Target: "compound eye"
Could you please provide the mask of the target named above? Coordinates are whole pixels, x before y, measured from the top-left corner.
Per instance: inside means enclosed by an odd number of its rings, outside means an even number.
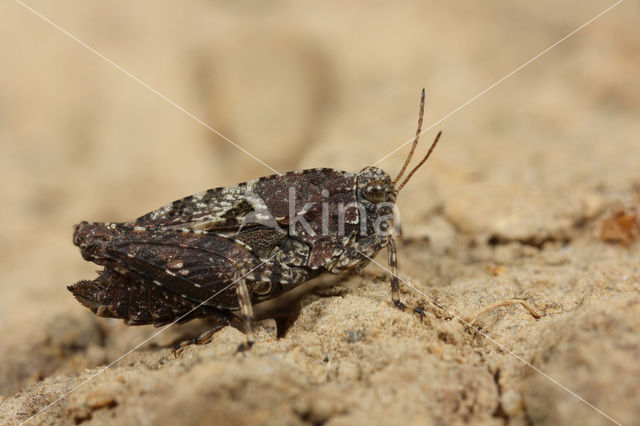
[[[364,188],[363,193],[364,197],[373,203],[378,203],[384,201],[386,198],[386,192],[385,188],[381,182],[374,181],[370,183]]]

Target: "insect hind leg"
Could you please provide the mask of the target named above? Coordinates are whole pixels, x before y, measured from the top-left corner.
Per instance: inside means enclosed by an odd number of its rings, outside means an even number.
[[[249,273],[245,272],[247,268],[241,264],[238,264],[235,276],[235,287],[238,298],[238,303],[240,307],[240,313],[245,326],[246,341],[238,346],[238,352],[243,352],[248,350],[255,344],[254,321],[254,317],[251,299],[246,280]],[[191,344],[206,344],[211,342],[213,335],[218,331],[228,325],[231,325],[231,318],[235,318],[234,314],[229,314],[229,317],[221,317],[221,323],[197,337],[193,339],[181,342],[174,346],[173,350],[175,354]]]
[[[190,339],[176,342],[173,346],[172,350],[173,354],[177,357],[187,346],[194,345],[198,345],[207,344],[211,342],[214,334],[223,328],[227,326],[231,325],[231,321],[227,318],[221,319],[221,323],[217,324],[212,328],[204,332],[197,337]]]

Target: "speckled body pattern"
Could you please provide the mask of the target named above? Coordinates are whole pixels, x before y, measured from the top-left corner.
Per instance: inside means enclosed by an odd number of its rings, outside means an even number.
[[[243,348],[248,349],[253,343],[253,304],[273,298],[323,273],[340,273],[362,267],[382,248],[387,247],[392,301],[397,308],[406,309],[407,305],[400,301],[395,244],[391,233],[396,196],[431,154],[441,136],[439,132],[424,158],[401,180],[417,146],[424,114],[425,93],[422,89],[418,126],[411,150],[401,170],[393,181],[385,171],[369,166],[356,174],[327,168],[303,170],[268,176],[229,187],[214,188],[183,198],[130,222],[122,223],[82,223],[76,226],[74,240],[85,259],[104,266],[98,278],[92,281],[84,280],[68,287],[78,301],[100,316],[124,319],[130,325],[182,322],[199,317],[216,317],[220,325],[194,341],[200,343],[209,340],[213,332],[233,320],[233,311],[240,310],[246,326],[247,341]],[[413,307],[413,311],[422,317],[424,313],[421,308]]]
[[[368,168],[357,174],[325,168],[299,171],[265,177],[228,187],[211,189],[183,198],[151,212],[131,222],[121,223],[82,223],[75,228],[74,243],[80,247],[84,259],[105,266],[100,276],[92,281],[81,281],[68,287],[79,301],[101,317],[123,318],[128,325],[153,324],[157,326],[178,320],[184,321],[203,316],[216,316],[226,321],[230,312],[242,307],[234,285],[222,290],[238,278],[237,270],[248,273],[244,278],[251,304],[274,298],[322,273],[340,273],[362,265],[368,261],[364,255],[372,256],[388,244],[389,238],[376,236],[373,227],[375,217],[392,214],[390,208],[379,209],[362,194],[363,189],[373,181],[385,184],[385,201],[395,201],[389,176],[378,168]],[[294,191],[296,212],[303,215],[310,229],[297,222],[292,231],[289,198],[291,187]],[[276,225],[270,226],[264,224],[267,219],[252,200],[262,200]],[[362,207],[340,210],[337,206],[357,203]],[[325,214],[325,233],[322,228],[323,203],[327,206]],[[366,227],[361,219],[360,215],[367,215]],[[195,308],[185,318],[179,318]]]

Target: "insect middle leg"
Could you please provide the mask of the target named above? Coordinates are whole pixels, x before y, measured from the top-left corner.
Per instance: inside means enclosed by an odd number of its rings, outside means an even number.
[[[240,346],[237,351],[244,351],[250,349],[255,342],[254,329],[254,321],[252,304],[245,278],[241,276],[237,281],[235,285],[241,312],[245,324],[246,342]]]
[[[258,267],[254,267],[247,272],[248,266],[242,265],[237,265],[237,269],[235,283],[235,287],[241,316],[245,326],[246,342],[238,347],[238,351],[244,351],[250,349],[255,342],[254,329],[254,317],[252,304],[271,299],[283,292],[309,280],[309,273],[302,268],[296,267],[291,267],[275,261],[265,261]],[[268,283],[266,291],[258,292],[259,283]]]
[[[254,327],[254,319],[251,299],[245,278],[246,274],[241,273],[242,269],[239,269],[236,275],[235,287],[241,314],[245,327],[246,341],[238,347],[238,352],[243,352],[251,348],[255,342]],[[178,343],[173,348],[174,356],[187,346],[194,344],[206,344],[211,342],[213,335],[218,331],[226,326],[231,325],[232,321],[230,318],[220,318],[222,321],[211,329],[206,331],[196,338]],[[230,313],[229,317],[234,317]]]

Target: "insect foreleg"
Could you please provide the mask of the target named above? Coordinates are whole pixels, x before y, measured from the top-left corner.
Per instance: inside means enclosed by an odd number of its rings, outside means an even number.
[[[394,239],[389,235],[387,247],[388,251],[388,262],[391,272],[390,271],[391,292],[392,300],[395,306],[401,310],[405,310],[409,308],[422,319],[425,313],[423,309],[418,307],[412,306],[410,307],[400,300],[399,291],[400,281],[397,275],[397,270],[398,266],[397,261],[397,254]]]

